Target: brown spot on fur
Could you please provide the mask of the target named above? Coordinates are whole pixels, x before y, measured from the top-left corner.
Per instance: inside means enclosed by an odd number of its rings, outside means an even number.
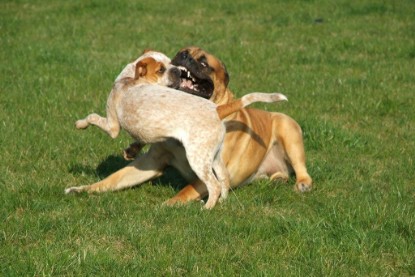
[[[148,81],[148,83],[157,83],[157,81],[161,72],[165,69],[162,63],[157,61],[153,58],[151,57],[147,57],[142,60],[136,64],[135,79],[137,80],[141,77],[145,76]]]

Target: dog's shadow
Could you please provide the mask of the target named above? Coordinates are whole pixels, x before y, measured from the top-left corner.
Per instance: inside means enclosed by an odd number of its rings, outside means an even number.
[[[93,167],[80,164],[76,164],[71,166],[68,171],[74,175],[83,175],[98,176],[101,180],[120,169],[128,165],[130,162],[125,160],[120,156],[111,155],[106,158],[94,169]],[[152,180],[154,184],[159,185],[165,186],[169,186],[176,190],[181,188],[187,184],[186,181],[180,174],[177,170],[172,167],[167,167],[163,172],[162,176]]]

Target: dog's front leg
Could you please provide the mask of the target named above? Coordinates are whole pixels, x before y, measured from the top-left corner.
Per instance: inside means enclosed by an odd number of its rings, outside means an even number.
[[[75,124],[77,129],[84,129],[88,127],[90,125],[94,125],[100,128],[109,134],[112,138],[116,138],[118,135],[120,131],[120,126],[117,120],[115,120],[110,116],[107,118],[102,117],[97,114],[94,113],[89,115],[85,118],[77,121],[76,122]]]

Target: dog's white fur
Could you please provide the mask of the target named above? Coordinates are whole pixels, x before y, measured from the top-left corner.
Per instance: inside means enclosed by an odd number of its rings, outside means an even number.
[[[229,188],[229,176],[220,154],[220,150],[226,130],[218,114],[217,106],[211,101],[166,87],[171,85],[174,68],[170,63],[170,59],[158,52],[151,51],[146,53],[134,62],[127,65],[117,78],[107,102],[107,119],[95,114],[90,114],[86,118],[77,121],[75,126],[79,129],[87,128],[90,124],[98,126],[109,134],[113,138],[117,137],[122,127],[135,139],[144,143],[151,143],[164,142],[172,138],[180,142],[186,150],[186,157],[193,171],[206,185],[209,195],[205,208],[209,209],[214,207],[219,198],[226,199]],[[166,68],[165,73],[158,77],[156,82],[147,80],[147,76],[138,76],[137,64],[146,58],[152,58],[155,62],[159,62]],[[257,101],[272,102],[286,100],[284,95],[276,93],[272,94],[252,93],[241,98],[242,107]],[[65,193],[87,191],[91,192],[109,189],[89,186],[66,188]]]

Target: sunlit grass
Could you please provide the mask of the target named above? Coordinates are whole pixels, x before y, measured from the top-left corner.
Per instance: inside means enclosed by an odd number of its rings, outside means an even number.
[[[191,3],[175,1],[154,1],[147,3],[128,1],[1,1],[0,6],[0,189],[0,273],[6,276],[77,275],[183,275],[304,276],[349,275],[372,276],[415,275],[415,190],[414,186],[415,120],[413,93],[415,89],[413,70],[415,55],[415,4],[411,1],[386,2],[372,1],[195,1]],[[284,183],[258,182],[231,192],[228,200],[211,211],[202,211],[200,202],[170,209],[160,204],[176,193],[185,183],[174,170],[168,170],[167,176],[144,184],[136,189],[100,195],[68,197],[63,194],[64,187],[92,183],[107,176],[125,165],[120,153],[131,141],[124,133],[114,141],[95,127],[81,133],[74,128],[75,120],[93,111],[104,113],[106,100],[113,81],[124,65],[133,60],[146,48],[152,48],[173,56],[179,49],[189,45],[198,45],[224,60],[231,77],[230,87],[238,97],[250,91],[280,91],[288,96],[290,102],[255,107],[287,113],[299,122],[303,128],[309,171],[314,180],[315,190],[303,196],[293,192],[294,179]]]

